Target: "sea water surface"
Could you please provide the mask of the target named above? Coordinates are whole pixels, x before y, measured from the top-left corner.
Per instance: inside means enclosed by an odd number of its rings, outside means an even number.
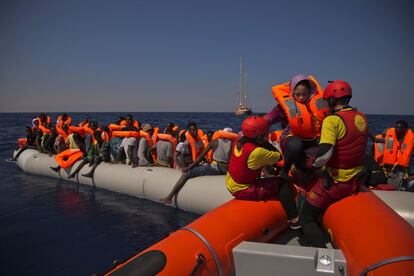
[[[31,120],[38,114],[30,113],[0,113],[0,275],[90,275],[97,272],[101,273],[111,268],[112,262],[117,259],[121,261],[153,244],[168,234],[198,218],[196,214],[181,211],[155,202],[53,178],[24,173],[12,162],[7,162],[17,145],[17,137],[24,137],[24,126],[31,126]],[[205,131],[232,127],[235,131],[239,131],[243,118],[237,117],[230,113],[131,113],[142,123],[150,123],[163,129],[170,120],[184,128],[189,121],[194,121]],[[414,126],[414,116],[368,115],[369,123],[372,134],[380,133],[385,128],[393,125],[396,120],[402,119],[407,120],[410,126]],[[123,113],[70,113],[75,124],[85,117],[107,124],[115,120],[118,115],[127,115]],[[57,114],[51,113],[52,120],[56,120]]]

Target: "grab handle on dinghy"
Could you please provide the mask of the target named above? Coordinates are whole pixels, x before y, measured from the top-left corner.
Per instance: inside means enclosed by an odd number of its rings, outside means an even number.
[[[206,260],[205,256],[201,253],[197,256],[197,262],[190,275],[190,276],[194,276],[201,264]]]
[[[414,261],[414,256],[399,256],[401,257],[396,257],[383,260],[364,269],[360,274],[360,276],[367,276],[367,273],[378,268],[383,266],[389,264],[402,261]]]
[[[218,257],[212,246],[210,244],[199,232],[192,228],[188,227],[182,227],[181,230],[186,230],[192,233],[200,239],[205,245],[208,249],[212,255],[217,269],[217,275],[220,276],[222,275],[222,270],[219,258]],[[198,263],[198,260],[197,261]]]

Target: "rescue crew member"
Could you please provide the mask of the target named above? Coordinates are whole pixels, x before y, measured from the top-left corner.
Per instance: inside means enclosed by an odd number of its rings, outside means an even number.
[[[330,238],[325,231],[318,225],[318,218],[332,203],[352,194],[365,180],[362,176],[364,171],[364,158],[366,153],[366,149],[368,136],[368,123],[364,114],[349,106],[349,102],[352,96],[352,90],[349,84],[345,81],[337,80],[329,84],[324,91],[324,97],[327,101],[332,113],[323,122],[319,146],[320,148],[313,166],[319,176],[313,187],[308,191],[306,199],[300,214],[300,222],[303,228],[303,233],[305,240],[315,247],[325,247]]]
[[[281,154],[272,146],[268,143],[268,137],[269,125],[267,120],[257,116],[253,116],[245,119],[242,124],[242,132],[243,136],[235,142],[232,151],[228,171],[226,175],[226,187],[235,198],[245,200],[264,200],[277,197],[280,184],[281,184],[279,196],[282,205],[286,211],[289,225],[292,229],[296,229],[300,228],[296,209],[291,207],[295,204],[291,195],[287,183],[281,183],[279,177],[274,176],[272,177],[260,178],[261,173],[263,168],[267,166],[273,166],[282,158]]]
[[[414,143],[414,132],[408,127],[408,123],[403,120],[397,120],[394,127],[386,129],[381,136],[377,135],[375,140],[374,147],[375,158],[382,166],[388,178],[388,184],[392,184],[396,190],[404,190],[406,189],[405,185],[410,174],[410,161]]]
[[[312,76],[306,76],[301,74],[294,76],[290,81],[272,87],[272,93],[278,105],[263,117],[271,124],[280,122],[282,129],[285,129],[288,134],[281,142],[282,149],[284,156],[284,166],[281,172],[281,176],[286,179],[293,163],[297,168],[306,171],[306,168],[311,166],[313,160],[306,157],[313,156],[317,153],[318,140],[323,119],[329,114],[329,109],[323,97],[323,91],[316,79]]]

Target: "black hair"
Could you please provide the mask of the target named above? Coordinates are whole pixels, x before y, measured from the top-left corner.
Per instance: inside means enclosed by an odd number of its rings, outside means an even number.
[[[397,120],[395,124],[395,125],[399,124],[405,129],[409,128],[408,127],[408,125],[407,121],[403,120]]]
[[[32,128],[27,126],[26,125],[25,130],[30,130],[28,131],[32,132]]]
[[[131,114],[127,114],[125,117],[125,119],[129,119],[127,118],[130,117],[128,118],[132,120],[133,118]]]
[[[179,138],[180,141],[183,142],[186,140],[186,134],[185,136],[186,132],[184,131],[183,131]]]
[[[187,124],[187,129],[188,129],[192,126],[196,127],[197,129],[197,124],[194,122],[192,121]]]
[[[336,99],[336,104],[343,105],[348,105],[351,99],[351,97],[350,96],[346,96],[344,97],[343,97]]]
[[[302,80],[297,83],[294,89],[298,86],[301,85],[305,86],[310,92],[311,90],[311,86],[309,80],[305,80],[307,79],[303,80]]]

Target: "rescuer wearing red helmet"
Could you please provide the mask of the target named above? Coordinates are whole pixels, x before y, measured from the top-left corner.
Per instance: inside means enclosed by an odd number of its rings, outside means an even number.
[[[253,116],[245,119],[242,124],[242,129],[243,137],[236,142],[232,150],[229,165],[228,171],[226,175],[226,184],[227,188],[235,198],[247,200],[262,200],[275,197],[278,195],[280,183],[282,185],[280,189],[284,189],[289,184],[281,183],[279,177],[274,177],[260,178],[262,167],[275,165],[281,158],[281,154],[267,142],[269,127],[268,121],[258,116]],[[294,202],[290,192],[284,193],[280,192],[279,197],[284,207],[286,206],[285,202]],[[291,214],[287,211],[289,220],[296,217],[298,213]],[[297,223],[295,225],[289,221],[291,228],[297,227]]]
[[[352,96],[352,90],[348,82],[337,80],[330,83],[326,88],[324,92],[324,97],[328,104],[332,114],[325,118],[323,122],[322,127],[318,153],[313,165],[319,177],[317,181],[307,194],[306,200],[301,211],[299,220],[303,228],[303,232],[305,239],[309,242],[311,246],[320,247],[325,247],[325,244],[328,240],[328,236],[318,224],[317,220],[319,215],[332,203],[354,193],[359,185],[363,184],[364,160],[368,136],[368,123],[364,114],[349,106],[349,102]]]

